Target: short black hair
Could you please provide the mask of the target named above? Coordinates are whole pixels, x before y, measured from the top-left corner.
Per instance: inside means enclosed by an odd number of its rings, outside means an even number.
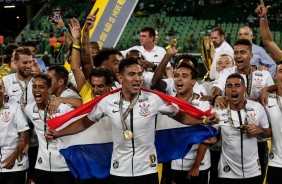
[[[198,61],[194,56],[187,54],[184,54],[177,56],[174,61],[173,66],[173,68],[176,68],[179,62],[179,61],[184,60],[189,60],[193,63],[194,67],[193,65],[194,68],[198,68]]]
[[[142,54],[139,50],[134,49],[132,50],[131,50],[127,53],[125,58],[127,58],[131,57],[130,54],[133,53],[140,53],[142,61],[143,59],[144,61],[144,58]]]
[[[89,77],[89,82],[90,82],[92,77],[104,77],[106,81],[106,85],[109,86],[111,86],[113,84],[114,80],[114,79],[111,72],[109,72],[111,71],[105,68],[103,68],[97,67],[99,68],[95,68],[91,69]]]
[[[197,68],[196,70],[193,66],[192,66],[189,64],[185,62],[182,62],[181,65],[180,63],[176,69],[178,69],[182,67],[183,67],[187,68],[191,70],[191,74],[192,78],[193,79],[197,80],[198,74]]]
[[[69,73],[65,67],[61,65],[52,65],[54,66],[50,66],[48,69],[48,71],[50,71],[54,70],[55,72],[55,76],[57,80],[62,79],[64,80],[64,84],[67,85],[68,83]]]
[[[4,54],[7,55],[12,55],[12,54],[16,48],[17,49],[19,46],[16,44],[11,43],[7,45],[4,49]]]
[[[251,52],[252,52],[252,43],[247,39],[241,39],[237,40],[234,44],[234,47],[238,45],[243,45],[248,46]]]
[[[155,29],[151,27],[144,27],[139,31],[142,32],[148,32],[149,33],[149,37],[153,37],[151,36],[155,37],[156,36]]]
[[[36,43],[33,41],[29,41],[25,42],[23,46],[30,47],[35,47],[36,49]]]
[[[109,56],[112,55],[117,54],[121,56],[122,56],[121,52],[118,50],[114,48],[102,48],[102,50],[98,53],[100,54],[97,54],[93,60],[95,68],[96,67],[100,67],[103,63],[105,60],[109,59]]]
[[[134,58],[128,58],[121,60],[121,61],[119,65],[119,74],[123,73],[125,69],[126,68],[130,66],[131,65],[135,64],[140,65],[136,59]]]
[[[243,77],[238,73],[234,73],[232,74],[231,74],[227,77],[226,82],[228,79],[235,78],[241,79],[242,84],[245,86],[245,81]],[[226,87],[226,86],[225,85],[225,87]]]
[[[48,88],[50,88],[52,84],[52,80],[50,76],[44,73],[38,73],[40,74],[35,74],[37,75],[33,76],[33,79],[39,78],[45,80],[47,87]]]

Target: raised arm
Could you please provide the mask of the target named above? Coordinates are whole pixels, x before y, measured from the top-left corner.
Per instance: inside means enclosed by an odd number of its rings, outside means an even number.
[[[171,117],[175,120],[181,123],[190,125],[203,124],[211,124],[218,123],[219,120],[218,119],[215,114],[211,114],[211,116],[209,116],[203,119],[199,118],[197,118],[191,115],[184,112],[184,111],[180,111],[173,117]]]
[[[178,50],[173,46],[169,48],[168,48],[166,53],[164,57],[156,69],[153,76],[152,80],[152,84],[157,90],[161,91],[165,91],[166,87],[167,89],[167,84],[166,82],[162,80],[163,76],[164,75],[166,71],[167,65],[172,56],[175,56],[177,54]]]
[[[89,32],[94,26],[95,18],[97,18],[93,15],[88,15],[86,19],[86,23],[84,28],[83,30],[83,34],[81,48],[81,58],[82,70],[84,74],[86,79],[88,79],[90,74],[91,69],[95,67],[94,66],[91,55],[90,50],[90,43]]]
[[[70,66],[71,64],[71,69],[73,72],[77,86],[78,91],[80,91],[86,82],[86,78],[83,72],[80,68],[81,60],[80,51],[80,47],[81,29],[78,20],[74,18],[72,18],[69,26],[73,37],[73,45],[71,59]]]
[[[57,25],[57,26],[61,31],[62,32],[63,32],[65,39],[65,45],[69,47],[73,41],[73,39],[68,30],[65,26],[65,25],[62,19],[61,18],[57,20],[56,19]]]
[[[270,6],[265,7],[263,0],[261,0],[260,3],[260,5],[256,8],[256,12],[260,18],[260,23],[261,37],[263,42],[267,49],[271,54],[272,58],[277,62],[282,60],[282,52],[277,45],[273,40],[271,33],[266,16],[270,7]]]

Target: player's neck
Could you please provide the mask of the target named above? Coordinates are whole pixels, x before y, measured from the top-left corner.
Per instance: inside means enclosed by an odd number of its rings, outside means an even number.
[[[120,95],[122,95],[122,99],[125,101],[131,102],[136,96],[137,95],[139,94],[137,94],[129,93],[124,90],[122,90],[122,94]]]
[[[282,86],[280,85],[278,85],[277,95],[280,96],[282,96]]]
[[[39,104],[37,104],[37,105],[40,110],[45,110],[43,111],[47,110],[50,100],[49,98],[43,102]]]
[[[149,44],[145,46],[143,46],[145,50],[149,52],[153,50],[154,47],[154,43],[150,44]]]
[[[244,109],[245,103],[246,102],[242,102],[242,103],[236,105],[231,103],[229,103],[230,107],[230,109],[235,111],[239,111],[243,109]]]
[[[193,98],[194,94],[193,96],[193,92],[190,91],[184,94],[177,93],[176,96],[177,97],[186,101],[190,101],[191,97]]]
[[[59,87],[55,93],[56,98],[57,97],[60,97],[63,92],[66,88],[67,87],[62,86],[64,87]]]
[[[238,70],[238,72],[242,74],[249,75],[251,72],[251,65],[248,66],[248,67],[241,69],[243,70]]]
[[[16,74],[18,79],[21,81],[26,81],[31,77],[26,77],[21,75],[17,72]]]

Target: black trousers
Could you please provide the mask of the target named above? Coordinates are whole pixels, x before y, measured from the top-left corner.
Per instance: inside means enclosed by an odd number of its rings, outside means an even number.
[[[0,172],[0,184],[25,184],[26,180],[26,171],[19,171],[15,172]]]
[[[108,184],[157,184],[159,183],[158,178],[158,173],[152,173],[154,174],[150,174],[141,176],[127,177],[125,177],[110,175],[110,183]]]
[[[282,172],[282,168],[275,167],[269,166],[268,165],[267,179],[267,183],[270,184],[281,184],[282,180],[281,182],[282,178],[281,180],[282,176],[281,178]]]
[[[258,147],[259,159],[261,167],[261,182],[258,184],[262,184],[266,173],[266,167],[268,163],[268,152],[267,141],[263,141],[265,142],[258,142]]]
[[[35,166],[37,158],[38,150],[38,146],[34,146],[36,147],[29,147],[28,154],[29,163],[28,174],[28,178],[26,179],[30,179],[33,180],[34,178],[34,174]]]
[[[257,176],[255,177],[242,179],[238,179],[224,178],[219,178],[219,182],[220,180],[219,184],[259,184],[261,179],[261,176]]]
[[[218,165],[221,153],[221,151],[216,151],[210,150],[211,157],[211,161],[210,174],[209,184],[217,184],[219,183],[218,174]]]
[[[95,178],[83,180],[78,179],[77,184],[106,184],[110,183],[109,179],[111,179],[109,177],[105,179],[97,179]]]
[[[199,176],[195,177],[191,177],[190,179],[186,178],[188,171],[183,171],[173,170],[173,182],[176,184],[207,184],[208,182],[208,177],[209,169],[208,169],[199,172]]]
[[[35,169],[34,176],[34,180],[35,184],[71,184],[75,184],[76,182],[75,178],[74,177],[71,173],[70,171],[54,172],[46,171]]]

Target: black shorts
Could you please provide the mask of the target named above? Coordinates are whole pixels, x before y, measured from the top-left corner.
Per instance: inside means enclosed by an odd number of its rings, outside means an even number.
[[[0,172],[0,184],[24,184],[26,181],[26,171],[19,171],[15,172]]]
[[[188,171],[186,171],[172,170],[173,175],[172,179],[175,184],[207,184],[208,182],[208,177],[209,169],[205,170],[199,171],[199,176],[195,177],[191,177],[189,180],[186,176],[188,175]]]
[[[267,180],[268,184],[280,184],[281,182],[281,180],[282,168],[275,167],[269,166],[268,165]]]
[[[71,173],[70,171],[54,172],[46,171],[35,169],[34,176],[34,182],[37,184],[63,184],[61,183],[70,184],[74,184],[76,183],[76,179],[74,177]]]
[[[154,174],[150,174],[141,176],[129,177],[125,177],[110,175],[110,183],[108,184],[157,184],[159,183],[158,178],[158,173],[152,173]]]
[[[261,179],[261,175],[255,177],[242,179],[226,178],[219,178],[219,182],[220,180],[219,184],[243,184],[241,183],[246,184],[260,184],[261,182],[260,183]]]

